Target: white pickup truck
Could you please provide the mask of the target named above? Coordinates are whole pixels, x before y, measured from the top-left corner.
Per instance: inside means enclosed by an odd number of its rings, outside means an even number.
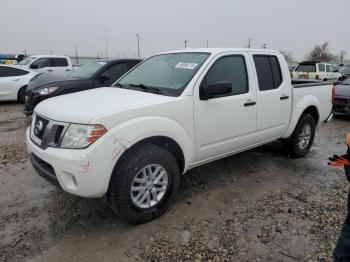
[[[40,73],[49,72],[53,72],[57,74],[68,74],[72,72],[73,72],[73,66],[71,61],[69,57],[68,56],[56,55],[34,55],[25,58],[17,64],[15,65],[25,69],[29,69]]]
[[[110,208],[129,223],[141,223],[159,216],[164,212],[178,189],[179,177],[191,168],[280,139],[290,154],[296,157],[305,156],[312,145],[317,124],[331,118],[332,100],[332,85],[325,83],[292,85],[287,63],[278,51],[226,48],[222,49],[199,49],[176,51],[156,55],[146,60],[124,75],[112,86],[52,98],[39,103],[34,112],[32,123],[26,134],[29,155],[33,165],[40,175],[73,194],[85,197],[100,197],[106,194]]]

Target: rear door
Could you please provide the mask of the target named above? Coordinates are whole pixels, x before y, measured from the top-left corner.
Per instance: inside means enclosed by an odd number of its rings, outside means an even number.
[[[258,82],[257,101],[257,121],[256,142],[261,143],[279,138],[286,130],[289,124],[291,113],[292,93],[290,79],[287,75],[283,75],[279,59],[276,55],[253,54],[252,58],[254,63]],[[287,67],[285,64],[284,72],[287,72]]]
[[[63,57],[59,57],[55,58],[50,58],[50,62],[51,68],[49,69],[57,73],[64,74],[68,74],[72,72],[72,70],[71,66],[70,66],[67,58]]]
[[[321,63],[319,63],[318,65],[317,63],[318,70],[317,74],[319,75],[318,80],[322,80],[326,78],[327,78],[326,68],[325,64]]]
[[[256,108],[255,104],[256,98],[256,92],[254,82],[252,78],[252,69],[249,65],[249,57],[247,54],[235,53],[216,58],[210,65],[200,81],[196,84],[194,99],[194,113],[196,142],[197,160],[202,161],[215,157],[220,156],[246,148],[253,144],[256,127]],[[207,100],[200,100],[199,90],[202,86],[209,85],[218,82],[230,82],[232,85],[232,92],[228,94],[211,98]]]

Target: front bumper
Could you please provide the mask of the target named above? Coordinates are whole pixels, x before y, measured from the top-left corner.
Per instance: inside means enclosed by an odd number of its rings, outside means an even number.
[[[107,192],[110,178],[117,160],[126,148],[111,136],[106,134],[86,149],[70,149],[54,148],[50,147],[43,149],[36,145],[30,138],[30,126],[26,133],[27,148],[33,167],[37,170],[38,174],[54,184],[59,186],[65,191],[83,197],[101,197]]]

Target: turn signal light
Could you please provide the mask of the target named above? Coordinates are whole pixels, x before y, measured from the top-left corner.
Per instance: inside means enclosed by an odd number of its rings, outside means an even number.
[[[94,125],[89,134],[87,138],[86,137],[86,141],[90,144],[94,142],[99,138],[104,135],[107,131],[105,127],[101,125]]]
[[[320,80],[320,77],[317,73],[315,77],[316,80]]]
[[[333,86],[332,89],[332,102],[331,100],[333,106],[335,103],[335,86]]]

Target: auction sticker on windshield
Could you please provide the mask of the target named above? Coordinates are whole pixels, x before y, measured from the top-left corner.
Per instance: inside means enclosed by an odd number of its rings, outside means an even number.
[[[186,63],[180,62],[174,67],[177,68],[188,69],[192,70],[196,68],[198,64],[196,63]]]

